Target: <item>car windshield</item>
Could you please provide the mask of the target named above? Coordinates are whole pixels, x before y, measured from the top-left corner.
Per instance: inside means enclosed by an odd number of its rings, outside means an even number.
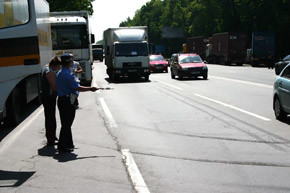
[[[163,56],[159,55],[161,56],[152,56],[154,55],[150,56],[150,61],[164,61],[164,60]]]
[[[115,55],[118,56],[148,56],[148,48],[147,43],[132,43],[122,44],[120,43],[115,45]]]
[[[52,46],[53,50],[66,49],[81,49],[88,48],[89,43],[88,38],[87,30],[85,25],[77,25],[75,26],[54,26],[51,28],[52,38]]]
[[[201,63],[202,61],[202,59],[198,56],[181,56],[179,57],[179,61],[182,65],[182,63]]]

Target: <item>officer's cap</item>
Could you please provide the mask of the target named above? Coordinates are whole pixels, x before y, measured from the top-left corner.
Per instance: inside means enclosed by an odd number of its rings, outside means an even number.
[[[69,53],[65,53],[61,55],[61,61],[64,62],[69,62],[73,60],[73,55]]]

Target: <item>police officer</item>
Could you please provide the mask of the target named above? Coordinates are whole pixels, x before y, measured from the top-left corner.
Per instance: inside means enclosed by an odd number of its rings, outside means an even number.
[[[90,91],[94,92],[99,89],[95,87],[88,87],[80,86],[76,80],[74,76],[70,71],[70,67],[73,61],[73,57],[72,54],[66,53],[61,56],[62,68],[57,74],[56,79],[56,86],[58,94],[58,107],[60,115],[61,123],[61,127],[58,145],[58,151],[73,151],[74,147],[72,136],[71,127],[73,123],[75,116],[76,108],[76,104],[77,92],[81,92]]]

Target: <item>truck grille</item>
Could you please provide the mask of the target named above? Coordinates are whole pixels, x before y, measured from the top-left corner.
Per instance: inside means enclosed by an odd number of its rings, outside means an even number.
[[[142,63],[140,62],[124,62],[123,65],[124,68],[139,67],[143,66],[142,65]]]

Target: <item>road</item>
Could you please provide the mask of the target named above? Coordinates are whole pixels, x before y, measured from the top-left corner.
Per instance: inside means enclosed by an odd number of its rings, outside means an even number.
[[[290,135],[289,120],[283,123],[276,120],[272,109],[272,101],[273,83],[276,77],[274,71],[266,68],[253,68],[249,66],[231,66],[209,65],[209,79],[205,81],[201,79],[181,80],[170,79],[170,73],[152,73],[149,83],[141,80],[136,82],[124,79],[117,83],[113,83],[108,80],[103,63],[95,63],[95,70],[98,86],[107,86],[114,87],[114,91],[102,92],[100,96],[106,105],[107,120],[110,126],[110,131],[116,140],[120,149],[129,149],[150,192],[158,193],[195,192],[270,192],[290,192],[290,186],[289,182],[290,162],[289,152],[290,148]]]
[[[45,147],[43,110],[40,106],[16,128],[0,142],[0,192],[90,192],[131,193],[137,191],[141,193],[210,193],[247,193],[251,192],[268,193],[290,192],[290,156],[290,118],[283,123],[275,119],[272,104],[273,83],[276,77],[274,71],[266,68],[253,68],[249,66],[225,66],[208,64],[209,74],[208,81],[201,78],[186,80],[171,79],[170,73],[152,73],[149,81],[123,79],[115,84],[108,79],[104,63],[94,62],[94,78],[93,85],[100,87],[111,87],[115,90],[106,90],[95,93],[80,93],[80,108],[77,112],[73,127],[73,137],[76,148],[72,155],[64,155],[57,153],[55,149],[49,150]],[[13,178],[21,179],[14,184],[9,184]],[[60,125],[60,120],[57,112],[58,132]]]

